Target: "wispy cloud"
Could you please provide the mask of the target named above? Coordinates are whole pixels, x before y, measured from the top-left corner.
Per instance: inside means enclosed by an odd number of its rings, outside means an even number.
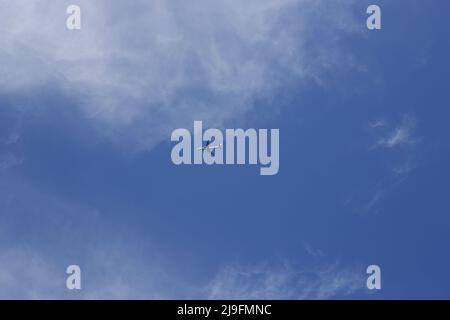
[[[405,181],[407,177],[405,171],[397,176],[397,175],[392,176],[391,173],[387,175],[375,184],[368,193],[368,200],[358,211],[364,214],[375,213],[379,211],[381,205],[389,196],[389,195]]]
[[[44,188],[36,188],[10,174],[5,174],[0,181],[0,299],[60,299],[64,298],[101,299],[140,298],[165,298],[174,293],[170,290],[175,281],[165,273],[162,262],[154,258],[148,263],[148,256],[134,250],[136,246],[129,241],[124,240],[117,233],[117,229],[109,230],[107,219],[95,208],[77,203],[49,192]],[[65,270],[70,263],[80,265],[82,272],[82,291],[68,291],[65,284],[66,278]],[[156,255],[159,250],[155,249],[151,253]]]
[[[392,131],[388,132],[386,136],[378,140],[377,145],[381,147],[394,148],[404,145],[414,145],[420,140],[414,136],[416,127],[416,121],[415,117],[409,114],[405,114],[400,124],[393,129]],[[372,128],[382,127],[380,122],[375,122],[376,126],[371,125]]]
[[[65,269],[69,263],[63,259],[46,254],[32,247],[16,246],[3,251],[0,255],[0,299],[175,299],[179,298],[224,299],[331,299],[359,293],[365,289],[365,279],[364,268],[350,268],[341,266],[337,263],[312,269],[299,269],[286,264],[278,267],[262,266],[252,266],[247,268],[235,267],[227,267],[220,270],[205,286],[188,279],[179,282],[176,276],[170,274],[154,261],[150,265],[127,251],[125,247],[103,246],[87,250],[81,264],[81,290],[68,290],[65,285],[67,276]],[[78,262],[71,260],[70,264]]]
[[[211,299],[330,299],[335,297],[349,295],[362,290],[365,284],[363,273],[354,268],[346,268],[336,264],[325,267],[320,267],[314,270],[298,269],[288,265],[284,265],[279,267],[259,266],[252,266],[247,268],[235,267],[228,267],[219,272],[213,280],[207,287],[207,296]]]
[[[310,244],[306,243],[303,244],[305,250],[310,256],[315,257],[322,257],[324,256],[324,252],[320,249],[312,247]]]
[[[138,259],[119,246],[114,248],[105,245],[94,252],[92,246],[87,250],[81,262],[72,260],[64,262],[62,258],[46,254],[36,248],[28,246],[15,246],[8,249],[3,248],[0,257],[0,299],[133,299],[150,299],[174,297],[169,286],[174,282],[163,283],[167,280],[165,273],[154,266],[146,266]],[[81,268],[81,290],[67,290],[66,285],[66,267],[70,264],[79,264]]]
[[[168,130],[187,124],[193,119],[200,119],[219,126],[223,121],[241,116],[252,108],[254,98],[270,98],[281,88],[298,79],[320,79],[323,71],[343,63],[339,56],[341,50],[338,39],[347,32],[354,32],[356,21],[348,9],[355,2],[351,0],[333,2],[304,0],[195,1],[183,2],[152,1],[140,0],[112,4],[104,0],[94,1],[80,0],[76,3],[82,7],[82,30],[72,32],[65,29],[65,7],[69,2],[15,0],[0,2],[0,46],[3,50],[0,54],[0,92],[30,94],[47,86],[58,87],[72,103],[78,106],[89,121],[99,127],[102,134],[116,140],[127,139],[142,147],[149,147],[167,136]]]
[[[55,298],[55,292],[61,292],[61,287],[65,284],[63,274],[57,270],[54,264],[50,263],[48,258],[27,247],[18,247],[8,249],[2,248],[0,255],[0,299],[46,299]]]
[[[407,179],[408,175],[416,166],[414,156],[416,150],[421,139],[417,132],[417,118],[414,114],[408,113],[404,113],[396,125],[392,125],[393,120],[382,119],[369,123],[369,131],[375,141],[371,143],[370,152],[379,152],[383,162],[387,167],[382,171],[380,176],[370,184],[368,190],[362,191],[358,191],[347,204],[356,203],[358,212],[365,214],[379,211],[382,205],[395,190]]]
[[[369,127],[373,129],[378,128],[384,127],[386,126],[386,122],[383,120],[379,120],[375,121],[369,124]]]
[[[395,160],[396,163],[391,163],[389,170],[398,176],[406,175],[407,174],[416,167],[413,154],[414,155],[417,145],[421,140],[417,133],[417,117],[413,114],[407,113],[402,115],[400,122],[395,126],[390,126],[387,121],[383,120],[376,121],[370,124],[371,133],[377,137],[376,142],[370,149],[372,150],[390,150],[392,155],[396,155]]]

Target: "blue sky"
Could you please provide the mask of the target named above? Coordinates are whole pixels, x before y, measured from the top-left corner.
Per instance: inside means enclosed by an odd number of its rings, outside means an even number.
[[[449,254],[450,224],[448,197],[450,170],[448,82],[450,47],[446,1],[309,1],[305,0],[263,1],[194,1],[187,4],[153,1],[118,2],[112,5],[106,1],[77,1],[82,10],[82,30],[69,32],[65,27],[65,1],[44,1],[31,5],[21,0],[0,3],[0,298],[154,298],[375,299],[450,298]],[[259,176],[259,166],[175,166],[171,161],[171,131],[178,128],[192,129],[194,120],[202,120],[205,127],[230,128],[280,128],[280,172],[274,176]],[[377,3],[382,8],[382,31],[369,31],[366,27],[366,6]],[[67,265],[78,264],[82,271],[82,291],[68,291],[65,286]],[[378,264],[382,272],[382,290],[373,292],[366,288],[366,266]]]

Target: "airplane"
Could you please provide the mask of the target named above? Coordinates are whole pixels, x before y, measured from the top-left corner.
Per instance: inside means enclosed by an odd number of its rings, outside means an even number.
[[[211,145],[211,140],[209,140],[205,143],[207,144],[203,147],[197,148],[197,150],[207,151],[208,152],[212,154],[212,156],[215,156],[215,151],[216,149],[220,149],[222,148],[222,144],[216,145]]]

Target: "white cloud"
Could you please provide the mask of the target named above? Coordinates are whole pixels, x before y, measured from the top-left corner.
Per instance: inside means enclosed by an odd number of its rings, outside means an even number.
[[[35,247],[14,246],[7,249],[3,248],[0,254],[0,299],[182,299],[331,299],[359,293],[365,288],[365,274],[363,268],[349,268],[334,264],[313,269],[299,269],[286,264],[278,267],[262,266],[252,266],[247,268],[235,267],[227,267],[220,270],[209,282],[206,278],[206,285],[202,285],[201,281],[180,276],[180,271],[169,271],[159,259],[149,261],[134,253],[129,246],[113,241],[109,244],[93,245],[88,246],[81,256],[68,253],[65,258],[57,257],[47,254]],[[81,290],[67,290],[65,268],[70,264],[78,264],[81,268]],[[73,246],[67,245],[68,250],[78,251]]]
[[[54,265],[50,263],[47,258],[26,247],[8,249],[2,248],[0,255],[0,299],[49,299],[55,297],[55,292],[62,291],[57,289],[65,283],[61,273],[57,271]]]
[[[22,246],[16,246],[8,249],[3,248],[0,257],[0,299],[144,299],[169,298],[170,284],[165,283],[166,279],[164,271],[158,269],[154,263],[150,266],[146,266],[138,259],[127,252],[126,248],[120,246],[114,247],[103,246],[93,253],[91,246],[82,258],[81,263],[73,258],[70,263],[62,263],[64,259],[46,254],[34,247]],[[66,280],[68,276],[65,272],[68,265],[73,263],[80,264],[81,272],[81,290],[67,290],[66,285]]]
[[[393,148],[403,145],[411,145],[415,144],[418,140],[417,138],[414,138],[414,133],[416,126],[416,121],[414,117],[406,113],[403,117],[402,121],[393,131],[389,132],[387,136],[379,140],[377,144],[382,147]]]
[[[152,259],[150,264],[145,262],[146,255],[141,255],[134,249],[138,246],[130,241],[125,241],[117,228],[110,228],[108,219],[103,213],[93,207],[81,205],[49,192],[44,188],[36,188],[7,172],[0,178],[0,299],[69,299],[74,298],[95,299],[142,298],[165,298],[170,292],[171,279],[165,276],[161,261],[153,257],[157,254],[164,255],[157,248],[151,250]],[[78,264],[82,269],[82,288],[80,292],[66,290],[66,267],[71,264]]]
[[[1,0],[0,5],[0,48],[0,90],[5,93],[31,94],[49,86],[58,87],[79,106],[87,118],[100,127],[102,133],[114,139],[127,139],[141,147],[149,147],[167,136],[169,129],[190,124],[192,119],[201,119],[213,125],[219,125],[225,120],[240,117],[253,107],[252,102],[255,98],[271,98],[277,89],[297,79],[320,79],[323,70],[342,63],[337,42],[339,35],[356,29],[349,8],[353,1],[272,0],[226,1],[208,1],[198,0],[185,2],[149,1],[118,2],[77,0],[82,10],[82,31],[68,31],[65,27],[65,9],[70,1],[46,1],[32,2],[23,0],[9,1]]]
[[[339,296],[349,295],[355,293],[364,288],[365,284],[363,273],[358,271],[357,269],[343,268],[336,264],[314,270],[299,270],[287,265],[279,267],[257,266],[253,266],[248,268],[232,267],[224,268],[213,280],[207,287],[207,295],[209,299],[329,299]]]

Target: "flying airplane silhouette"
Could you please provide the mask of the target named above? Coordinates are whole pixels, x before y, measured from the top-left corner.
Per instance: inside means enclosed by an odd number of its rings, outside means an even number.
[[[215,150],[218,149],[222,148],[222,144],[216,145],[211,145],[211,140],[209,140],[205,143],[207,144],[203,147],[197,148],[197,150],[207,151],[207,152],[211,153],[212,156],[215,156]]]

